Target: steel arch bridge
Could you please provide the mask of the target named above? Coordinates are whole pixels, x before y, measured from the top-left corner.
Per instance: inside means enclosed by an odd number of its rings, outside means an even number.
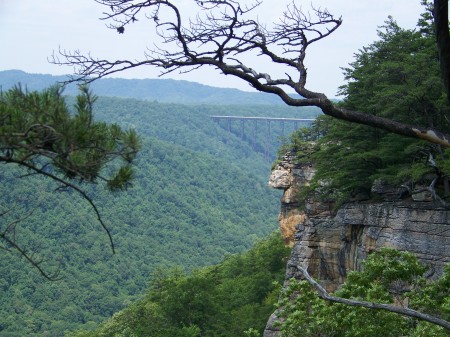
[[[271,123],[277,123],[281,125],[281,136],[285,137],[285,125],[289,123],[293,125],[293,129],[296,130],[301,127],[310,127],[315,119],[288,118],[276,117],[262,117],[240,116],[223,116],[213,115],[209,117],[214,121],[220,124],[223,120],[229,132],[232,132],[232,123],[237,122],[239,126],[241,138],[245,139],[246,133],[245,123],[252,123],[251,132],[252,146],[255,147],[258,132],[264,132],[264,156],[266,160],[270,159],[271,132],[272,133]]]

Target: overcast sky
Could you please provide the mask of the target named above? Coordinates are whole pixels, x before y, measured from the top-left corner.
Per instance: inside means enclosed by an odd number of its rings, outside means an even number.
[[[112,59],[121,58],[135,59],[142,58],[145,48],[152,45],[150,26],[138,25],[131,27],[122,35],[105,27],[105,22],[99,20],[105,8],[91,0],[0,0],[0,70],[18,69],[33,73],[66,74],[73,72],[70,67],[62,67],[48,63],[48,57],[59,48],[89,52],[95,57]],[[308,9],[312,3],[316,7],[325,7],[336,16],[342,16],[343,24],[336,32],[310,50],[306,60],[308,71],[308,89],[326,93],[330,97],[335,97],[338,87],[344,83],[341,68],[352,62],[354,53],[377,39],[376,30],[391,14],[402,28],[414,28],[422,10],[419,0],[295,0],[296,4]],[[248,85],[211,69],[187,74],[173,74],[165,77],[194,81],[209,85],[224,87],[234,87],[245,90],[252,90]],[[264,6],[259,9],[259,20],[264,21],[275,21],[282,11],[280,10],[293,0],[265,0]],[[146,67],[114,75],[125,78],[156,78],[160,71]],[[190,0],[183,0],[183,4],[189,4]]]

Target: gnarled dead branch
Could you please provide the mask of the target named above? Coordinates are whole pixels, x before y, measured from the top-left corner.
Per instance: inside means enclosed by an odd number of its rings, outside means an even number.
[[[397,134],[421,139],[450,148],[450,135],[435,128],[427,128],[401,123],[387,118],[341,108],[337,106],[322,93],[307,90],[307,68],[304,61],[308,47],[332,34],[342,23],[342,19],[334,16],[325,9],[314,9],[310,12],[305,12],[293,2],[287,7],[279,21],[269,28],[251,17],[262,1],[258,0],[250,4],[244,5],[244,1],[230,0],[193,0],[198,8],[198,16],[194,19],[184,17],[179,7],[169,0],[96,0],[108,8],[102,19],[109,21],[109,27],[123,33],[126,26],[144,18],[152,22],[162,43],[147,51],[145,59],[139,61],[98,59],[79,51],[69,52],[62,50],[52,55],[51,62],[61,65],[68,65],[75,68],[76,73],[72,80],[90,81],[125,70],[142,66],[152,66],[161,68],[161,75],[176,71],[187,72],[207,66],[217,69],[223,74],[236,77],[246,82],[259,91],[277,95],[288,105],[297,107],[308,106],[317,106],[326,114],[342,120],[372,126]],[[276,64],[285,70],[285,77],[277,77],[265,71],[257,71],[257,65],[250,65],[249,56]],[[446,0],[436,0],[436,5],[445,9],[448,5]],[[444,40],[443,45],[449,43]]]
[[[443,327],[450,330],[450,322],[449,322],[438,317],[427,314],[408,308],[401,307],[389,304],[376,303],[343,298],[334,296],[330,294],[316,281],[311,277],[305,268],[302,268],[296,265],[290,265],[290,267],[295,267],[301,274],[308,283],[316,289],[319,297],[327,301],[353,306],[366,307],[364,308],[383,310],[396,313],[401,315],[426,321]]]

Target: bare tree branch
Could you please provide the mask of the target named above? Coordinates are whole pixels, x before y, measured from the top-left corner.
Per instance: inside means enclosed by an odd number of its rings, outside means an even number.
[[[87,193],[80,188],[74,184],[40,168],[25,161],[19,161],[12,158],[8,160],[0,160],[8,163],[13,163],[25,167],[30,170],[36,173],[47,177],[61,184],[62,188],[69,188],[77,192],[88,202],[95,213],[98,221],[107,235],[109,239],[111,249],[113,254],[115,254],[115,248],[111,233],[106,225],[103,220],[97,207],[91,198],[87,194]]]
[[[52,281],[56,281],[60,279],[59,275],[60,271],[60,267],[58,267],[56,271],[50,274],[42,267],[42,263],[46,261],[43,259],[38,259],[34,257],[34,254],[29,254],[22,246],[17,243],[16,236],[16,226],[28,218],[32,215],[36,208],[34,208],[29,212],[25,215],[8,223],[4,229],[0,233],[0,239],[6,243],[6,246],[0,247],[0,248],[10,252],[12,251],[8,246],[12,247],[16,251],[29,262],[32,266],[36,268],[42,276],[48,280]],[[0,218],[8,213],[7,211],[0,214]]]
[[[29,255],[27,251],[26,251],[19,245],[17,243],[15,239],[9,237],[4,233],[0,233],[0,239],[4,241],[13,248],[22,256],[34,267],[36,268],[43,277],[51,281],[56,281],[61,279],[59,276],[60,268],[51,274],[47,273],[41,265],[46,260],[42,259],[36,259],[33,255]]]
[[[191,19],[184,25],[181,10],[168,0],[95,0],[111,9],[101,18],[110,22],[109,28],[124,31],[125,27],[144,16],[153,22],[162,43],[154,49],[148,49],[145,55],[146,59],[138,61],[97,59],[89,54],[85,55],[79,51],[68,52],[62,49],[49,60],[56,64],[73,66],[76,74],[71,81],[83,80],[89,82],[115,73],[142,66],[152,66],[161,68],[161,75],[177,71],[184,73],[202,67],[209,66],[219,70],[224,74],[234,76],[248,83],[257,90],[279,96],[287,105],[299,107],[308,106],[320,107],[323,113],[342,120],[371,126],[404,136],[418,138],[450,148],[450,135],[442,132],[435,128],[424,128],[361,112],[344,109],[336,106],[322,93],[307,90],[307,68],[304,61],[308,47],[327,37],[340,27],[342,19],[336,18],[325,9],[313,9],[312,13],[306,13],[293,2],[284,12],[279,22],[269,29],[249,16],[263,1],[257,0],[252,4],[245,6],[235,0],[195,0],[199,12],[196,19]],[[286,78],[278,78],[264,71],[258,71],[248,65],[247,55],[275,63],[285,68]],[[439,6],[448,4],[446,0],[435,0]],[[448,40],[443,40],[442,44],[447,45]]]
[[[298,270],[308,283],[314,287],[317,291],[320,298],[332,302],[353,306],[363,307],[371,309],[376,309],[383,310],[396,313],[405,316],[415,318],[429,322],[443,327],[450,330],[450,322],[437,317],[416,311],[409,308],[405,308],[392,305],[388,304],[376,303],[369,302],[343,298],[334,296],[329,294],[320,284],[311,277],[304,267],[302,268],[296,265],[289,265],[289,267],[294,267]]]

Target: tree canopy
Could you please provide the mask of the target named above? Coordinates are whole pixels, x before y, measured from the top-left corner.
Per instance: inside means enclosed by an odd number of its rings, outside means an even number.
[[[315,123],[311,130],[302,130],[294,134],[289,145],[300,160],[313,161],[318,171],[309,190],[321,191],[316,196],[332,199],[348,200],[352,198],[370,198],[371,188],[375,181],[393,186],[403,186],[405,197],[422,190],[428,192],[440,206],[445,205],[445,200],[450,194],[448,179],[449,171],[449,150],[441,146],[412,138],[408,138],[364,125],[351,124],[322,115]],[[406,30],[399,27],[391,17],[379,31],[379,40],[361,49],[355,56],[355,61],[344,69],[348,83],[340,88],[345,98],[340,104],[344,108],[355,110],[365,110],[373,115],[424,126],[437,126],[446,132],[450,132],[450,124],[448,119],[450,107],[446,97],[446,91],[441,81],[437,53],[431,24],[429,20],[430,12],[425,12],[416,30]],[[314,141],[313,145],[308,145],[309,141]]]
[[[244,335],[244,330],[250,329],[261,333],[264,329],[267,318],[273,310],[284,276],[285,262],[290,250],[283,244],[279,233],[273,233],[270,237],[257,243],[252,249],[243,254],[229,256],[220,264],[196,270],[190,275],[185,275],[176,269],[170,271],[156,270],[155,276],[145,297],[117,313],[110,319],[102,324],[94,331],[79,331],[68,335],[76,337],[124,336],[185,337],[208,336],[234,337]]]
[[[29,252],[46,259],[40,266],[51,275],[59,267],[58,282],[48,282],[24,259],[0,249],[0,337],[40,336],[59,337],[66,331],[81,329],[89,330],[142,297],[156,276],[155,269],[176,267],[188,274],[194,269],[219,263],[225,256],[241,253],[276,229],[279,192],[267,187],[267,173],[271,165],[254,151],[251,143],[228,131],[209,118],[214,113],[258,114],[264,116],[275,107],[223,106],[166,104],[145,100],[99,97],[94,106],[95,121],[118,122],[123,129],[134,127],[142,142],[142,147],[133,163],[134,173],[133,185],[125,192],[112,193],[101,184],[82,184],[83,189],[94,201],[113,238],[116,254],[112,255],[108,245],[108,238],[97,224],[96,217],[85,200],[77,197],[77,191],[55,190],[58,186],[56,182],[38,175],[17,179],[18,175],[27,174],[27,169],[5,164],[0,173],[2,191],[0,204],[13,210],[0,219],[2,225],[32,212],[30,216],[17,224],[15,231],[17,242]],[[74,97],[65,97],[70,108],[76,101]],[[263,324],[265,314],[260,316],[258,326]],[[290,109],[279,107],[288,113]],[[283,278],[281,266],[279,276]]]

